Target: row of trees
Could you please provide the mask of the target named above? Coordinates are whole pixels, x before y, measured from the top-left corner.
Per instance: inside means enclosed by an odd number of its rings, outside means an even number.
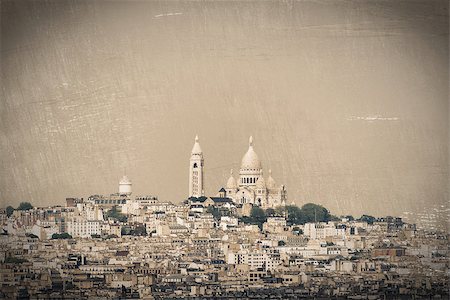
[[[323,206],[311,203],[309,203],[304,205],[300,208],[296,206],[292,205],[285,207],[287,222],[291,225],[296,224],[304,224],[310,222],[325,222],[339,220],[339,218],[333,215],[331,215],[329,211]]]
[[[245,223],[250,224],[255,224],[262,228],[262,224],[267,221],[267,217],[279,216],[286,217],[288,225],[297,225],[312,222],[320,222],[337,221],[342,218],[330,214],[329,210],[321,205],[309,203],[300,207],[293,205],[283,207],[263,209],[259,207],[253,207],[249,216],[241,217],[240,220]],[[212,214],[219,221],[221,216],[229,216],[234,214],[229,209],[221,207],[208,206],[207,212]],[[363,215],[357,219],[350,215],[342,216],[351,221],[356,220],[366,222],[372,225],[376,218],[369,215]]]
[[[14,210],[28,210],[33,209],[33,206],[28,202],[21,202],[17,208],[15,209],[11,206],[7,206],[6,209],[6,213],[9,218],[12,214],[13,214]]]
[[[274,208],[276,209],[269,208],[265,210],[259,207],[253,207],[249,217],[242,217],[241,220],[245,223],[251,224],[255,224],[261,227],[264,222],[266,222],[268,217],[279,216],[286,217],[288,225],[292,225],[303,224],[310,222],[326,222],[340,219],[330,214],[328,210],[323,206],[311,203],[307,203],[300,208],[300,207],[293,205],[282,207]]]

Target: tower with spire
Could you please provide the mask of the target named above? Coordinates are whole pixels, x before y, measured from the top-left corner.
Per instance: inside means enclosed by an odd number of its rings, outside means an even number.
[[[191,152],[190,162],[189,169],[189,197],[197,197],[204,196],[204,173],[203,175],[204,160],[202,150],[200,146],[199,141],[198,135],[196,135],[194,145]]]

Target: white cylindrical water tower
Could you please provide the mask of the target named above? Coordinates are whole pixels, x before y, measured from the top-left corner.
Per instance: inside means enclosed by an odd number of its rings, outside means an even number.
[[[125,174],[121,180],[120,179],[119,186],[119,194],[123,195],[124,194],[131,194],[131,190],[132,184],[128,177]]]

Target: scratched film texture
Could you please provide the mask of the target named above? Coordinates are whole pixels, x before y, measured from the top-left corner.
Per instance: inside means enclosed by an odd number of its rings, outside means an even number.
[[[132,180],[134,194],[156,194],[163,200],[178,202],[186,198],[188,190],[188,161],[195,134],[199,134],[205,157],[206,194],[215,194],[225,183],[231,168],[238,169],[250,135],[254,136],[256,150],[266,171],[271,167],[276,182],[287,186],[289,199],[300,205],[309,202],[321,203],[335,214],[401,215],[405,212],[424,212],[443,211],[448,204],[448,33],[448,1],[320,1],[1,1],[1,57],[0,206],[13,205],[25,200],[37,205],[63,205],[65,197],[116,192],[118,179],[126,172]]]

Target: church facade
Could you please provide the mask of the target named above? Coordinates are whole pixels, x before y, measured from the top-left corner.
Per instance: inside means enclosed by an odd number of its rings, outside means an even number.
[[[287,203],[287,192],[284,185],[278,186],[273,178],[270,169],[267,179],[264,178],[262,164],[253,147],[253,137],[249,138],[249,147],[242,159],[237,180],[235,178],[232,170],[225,187],[221,189],[221,197],[228,198],[232,200],[237,205],[250,204],[264,208],[274,208],[280,206],[285,206]],[[198,137],[197,137],[191,154],[189,183],[190,181],[190,197],[196,197],[203,196],[203,192],[199,195],[196,183],[201,182],[201,191],[203,191],[203,154],[199,151],[200,147],[198,143]],[[201,169],[196,168],[200,162],[199,157],[201,157]]]

